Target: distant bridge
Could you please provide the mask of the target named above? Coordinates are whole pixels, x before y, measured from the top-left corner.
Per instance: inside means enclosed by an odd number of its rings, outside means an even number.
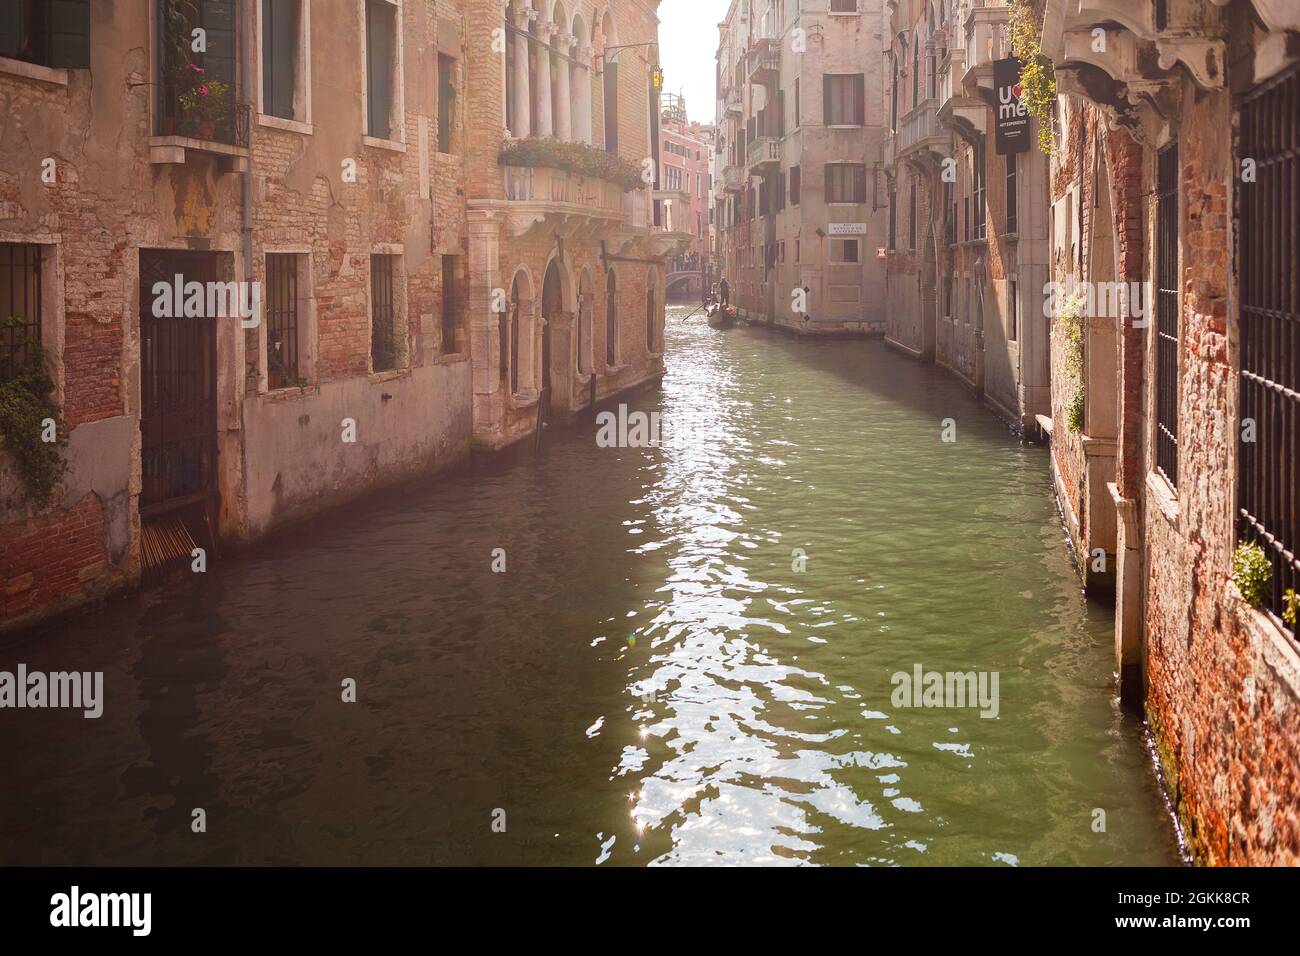
[[[706,275],[705,270],[680,270],[667,273],[665,284],[665,295],[676,286],[689,286],[693,280],[698,280],[701,290]]]

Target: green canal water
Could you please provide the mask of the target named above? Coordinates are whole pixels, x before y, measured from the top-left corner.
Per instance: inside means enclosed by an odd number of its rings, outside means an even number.
[[[104,670],[104,715],[14,710],[3,712],[0,860],[5,863],[357,863],[1041,865],[1178,863],[1178,847],[1137,722],[1120,710],[1111,689],[1111,615],[1082,599],[1050,494],[1047,452],[1022,445],[944,373],[903,360],[876,342],[800,343],[756,329],[713,330],[670,309],[663,388],[630,399],[632,410],[661,411],[664,443],[654,448],[599,448],[593,425],[548,434],[543,455],[403,488],[273,539],[249,555],[212,562],[207,574],[111,604],[100,613],[0,650],[0,668]],[[895,697],[894,674],[922,671],[997,673],[997,717],[982,717],[978,707],[908,707]],[[343,679],[357,681],[357,703],[340,701]],[[192,833],[193,808],[205,809],[207,833]],[[956,442],[940,441],[943,418],[956,420]],[[505,549],[505,573],[491,569],[496,548]]]

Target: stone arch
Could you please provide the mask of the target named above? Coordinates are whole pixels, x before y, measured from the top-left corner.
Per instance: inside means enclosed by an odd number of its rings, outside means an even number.
[[[548,390],[547,411],[553,409],[566,417],[573,408],[573,385],[575,378],[574,355],[576,296],[571,270],[557,251],[549,257],[544,269],[541,300],[541,314],[538,332],[540,388]]]
[[[520,265],[513,271],[506,311],[500,315],[498,328],[499,342],[498,360],[501,380],[507,384],[511,394],[521,394],[532,388],[534,379],[532,372],[532,332],[535,326],[535,300],[533,280],[526,266]]]

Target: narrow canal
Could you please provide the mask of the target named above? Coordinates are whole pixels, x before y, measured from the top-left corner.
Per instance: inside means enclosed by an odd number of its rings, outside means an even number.
[[[1046,451],[1021,445],[945,374],[893,356],[877,342],[800,343],[753,329],[713,330],[670,309],[664,388],[632,400],[633,409],[662,410],[664,444],[646,449],[598,448],[592,428],[549,436],[543,457],[410,487],[336,515],[171,587],[115,602],[98,614],[0,651],[0,669],[105,671],[104,715],[9,709],[0,738],[0,862],[7,864],[193,863],[864,864],[1175,864],[1178,851],[1137,725],[1112,699],[1109,615],[1081,599],[1051,499]],[[892,674],[922,671],[997,673],[996,710],[896,706]],[[356,679],[357,703],[341,702],[343,679]],[[940,441],[943,418],[956,420],[956,442]],[[191,832],[195,807],[206,811],[206,833]],[[506,572],[492,572],[495,548],[505,549]]]

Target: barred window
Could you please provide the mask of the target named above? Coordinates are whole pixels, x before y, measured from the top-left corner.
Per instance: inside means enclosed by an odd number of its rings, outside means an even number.
[[[1172,485],[1177,485],[1179,345],[1178,280],[1178,152],[1176,144],[1170,144],[1159,151],[1157,158],[1156,265],[1156,345],[1154,381],[1156,393],[1156,467]]]
[[[0,243],[0,382],[13,377],[34,359],[41,341],[42,302],[41,297],[41,246],[32,244]]]
[[[1300,129],[1295,106],[1300,97],[1300,68],[1294,68],[1247,93],[1240,105],[1240,155],[1256,161],[1256,182],[1237,186],[1237,205],[1240,241],[1237,245],[1241,346],[1239,434],[1244,437],[1247,419],[1254,423],[1253,440],[1239,442],[1238,503],[1238,537],[1262,546],[1273,567],[1272,590],[1264,605],[1281,627],[1286,590],[1300,591],[1300,406],[1300,292],[1294,278],[1294,254],[1300,247],[1300,195],[1295,188],[1300,165],[1294,146]]]
[[[265,309],[267,325],[266,345],[267,353],[268,387],[274,389],[293,386],[299,383],[299,309],[297,256],[293,254],[267,254],[266,259],[266,282]]]
[[[441,315],[442,347],[442,354],[454,354],[457,350],[457,334],[458,318],[462,305],[462,295],[459,276],[459,257],[452,255],[443,255],[441,259],[442,265],[442,311]]]
[[[396,318],[394,300],[394,255],[371,255],[371,347],[372,371],[377,372],[397,368]]]

